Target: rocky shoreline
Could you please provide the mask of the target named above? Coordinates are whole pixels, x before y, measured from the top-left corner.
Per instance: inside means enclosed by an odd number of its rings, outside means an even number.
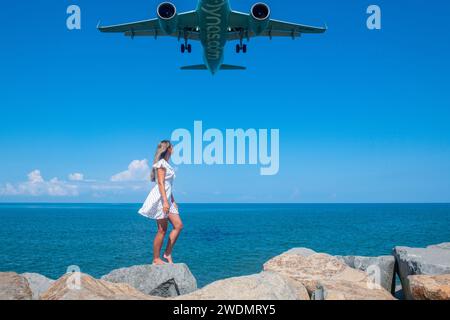
[[[395,300],[399,299],[416,300],[450,300],[450,242],[423,248],[395,247],[390,256],[372,257],[348,256],[333,256],[304,248],[294,248],[266,262],[262,267],[262,272],[258,274],[221,280],[199,289],[195,278],[186,264],[158,266],[148,265],[117,269],[97,280],[86,274],[77,273],[67,274],[55,281],[38,274],[29,273],[21,274],[10,272],[0,273],[0,300],[157,300],[166,299],[189,300]],[[402,285],[396,286],[397,275]]]

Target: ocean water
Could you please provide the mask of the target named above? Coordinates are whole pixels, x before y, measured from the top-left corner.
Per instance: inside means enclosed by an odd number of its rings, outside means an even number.
[[[367,204],[361,205],[245,204],[187,204],[179,206],[186,227],[175,249],[174,256],[177,262],[187,263],[201,286],[223,278],[259,273],[265,261],[293,247],[308,247],[320,252],[344,255],[367,255],[372,256],[389,254],[394,246],[399,245],[420,247],[450,241],[450,204]],[[99,277],[114,269],[134,265],[151,263],[153,238],[155,233],[155,222],[137,215],[139,205],[93,204],[0,204],[0,271],[37,272],[52,278],[59,278],[72,265],[78,265],[83,272]]]

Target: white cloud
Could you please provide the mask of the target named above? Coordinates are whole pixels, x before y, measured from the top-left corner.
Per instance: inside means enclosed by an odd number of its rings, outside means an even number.
[[[80,173],[72,173],[71,175],[70,173],[68,177],[70,181],[84,181],[84,175]]]
[[[39,170],[34,170],[28,174],[28,178],[30,183],[41,183],[45,181],[43,179],[41,173]]]
[[[56,197],[69,196],[77,196],[79,193],[77,185],[70,184],[64,181],[61,181],[56,178],[46,181],[42,176],[40,170],[34,170],[28,174],[28,181],[20,183],[15,185],[8,183],[2,188],[0,188],[0,195],[9,196],[31,196],[35,197],[40,196],[52,196]]]
[[[65,181],[57,178],[47,180],[42,175],[40,170],[34,170],[27,175],[27,180],[23,182],[8,183],[0,184],[0,197],[13,197],[26,196],[35,198],[42,197],[105,197],[125,194],[129,195],[134,193],[147,191],[149,187],[148,181],[151,171],[148,160],[136,160],[131,162],[127,170],[119,173],[111,177],[107,180],[89,180],[81,173],[70,173]]]
[[[145,160],[136,160],[132,161],[128,167],[128,170],[124,171],[112,176],[110,180],[113,182],[121,182],[140,181],[144,181],[149,179],[150,174],[151,170],[148,163],[148,160],[144,159]]]

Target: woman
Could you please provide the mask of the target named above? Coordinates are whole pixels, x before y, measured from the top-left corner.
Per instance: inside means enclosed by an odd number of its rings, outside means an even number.
[[[172,223],[173,229],[170,234],[166,249],[163,257],[168,263],[173,264],[172,254],[173,248],[183,228],[183,224],[178,211],[178,207],[172,192],[173,181],[175,178],[175,173],[169,162],[173,149],[173,147],[170,141],[162,141],[158,146],[155,156],[151,176],[151,181],[157,183],[148,196],[143,206],[139,211],[140,214],[148,218],[156,220],[158,229],[154,242],[153,250],[154,250],[153,264],[158,265],[166,264],[161,258],[161,251],[168,226],[168,222]]]

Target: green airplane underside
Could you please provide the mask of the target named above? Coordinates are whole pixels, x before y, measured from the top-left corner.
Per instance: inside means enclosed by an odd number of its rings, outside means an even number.
[[[176,8],[172,3],[166,2],[160,4],[157,9],[158,18],[110,26],[97,26],[101,32],[121,33],[132,38],[137,37],[152,37],[157,38],[163,36],[175,37],[179,40],[184,40],[180,51],[190,53],[192,49],[189,41],[200,41],[204,50],[204,64],[182,67],[181,70],[209,70],[213,75],[219,70],[245,70],[245,67],[228,65],[223,63],[225,46],[228,41],[240,41],[236,46],[236,52],[246,53],[247,45],[243,42],[257,36],[267,37],[271,39],[275,37],[290,37],[294,39],[305,33],[323,33],[328,29],[324,27],[316,27],[274,20],[270,18],[270,9],[266,4],[258,3],[253,6],[249,14],[231,10],[229,0],[199,0],[197,9],[189,12],[177,13]]]

